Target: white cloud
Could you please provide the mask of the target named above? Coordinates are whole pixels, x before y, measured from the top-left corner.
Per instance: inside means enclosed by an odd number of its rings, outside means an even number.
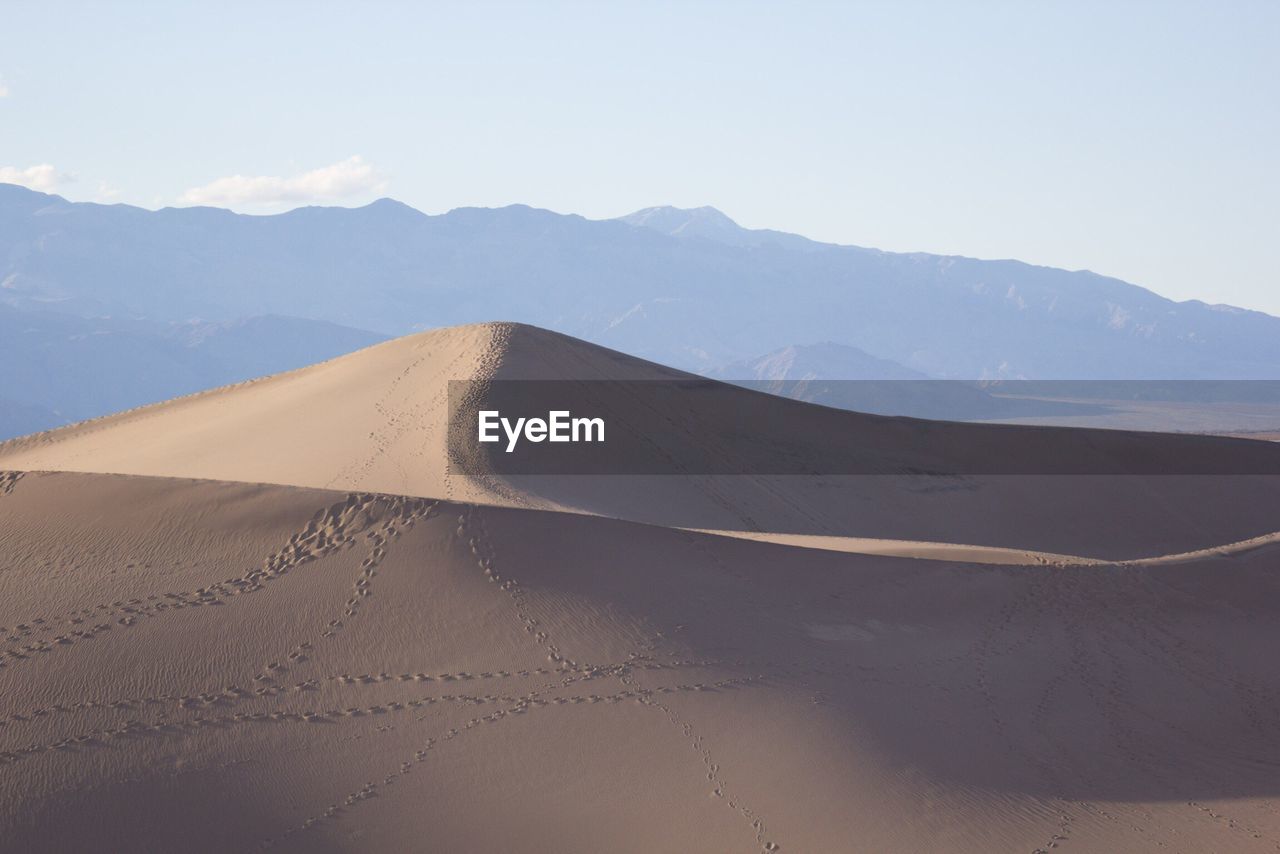
[[[41,164],[22,169],[15,167],[0,167],[0,183],[7,183],[20,185],[30,189],[45,192],[52,192],[56,187],[60,177],[53,166],[49,164]]]
[[[332,201],[384,190],[386,183],[383,176],[358,155],[333,164],[290,177],[237,175],[220,178],[206,185],[187,190],[180,198],[181,203],[197,205],[271,204],[278,203]]]
[[[102,203],[111,203],[116,201],[120,195],[120,191],[116,188],[104,181],[100,181],[94,196],[95,201]]]
[[[10,91],[7,85],[0,81],[0,98],[9,97]]]

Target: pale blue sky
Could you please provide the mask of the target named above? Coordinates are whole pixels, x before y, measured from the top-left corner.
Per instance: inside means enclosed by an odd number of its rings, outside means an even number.
[[[518,202],[601,219],[651,205],[715,205],[745,225],[798,232],[819,239],[884,248],[1004,257],[1119,276],[1177,299],[1198,297],[1280,313],[1280,2],[1141,2],[609,3],[62,3],[7,0],[0,15],[0,176],[52,189],[75,200],[110,199],[153,207],[201,200],[259,213],[314,202],[353,205],[387,194],[433,214],[464,205],[495,206]]]

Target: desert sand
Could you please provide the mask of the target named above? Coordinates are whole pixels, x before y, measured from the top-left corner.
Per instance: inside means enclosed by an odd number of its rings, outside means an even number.
[[[1276,530],[1275,508],[1280,505],[1280,476],[1221,475],[926,476],[903,473],[975,450],[997,462],[1045,435],[1067,439],[1056,455],[1051,441],[1040,457],[1111,457],[1110,449],[1090,444],[1118,432],[958,424],[872,416],[787,401],[786,420],[775,428],[805,436],[799,451],[821,463],[853,447],[864,450],[877,474],[631,476],[624,479],[574,476],[463,477],[451,474],[446,463],[448,381],[498,379],[619,380],[685,378],[689,375],[529,325],[491,323],[434,331],[395,340],[311,367],[0,443],[0,469],[73,471],[183,477],[376,492],[525,508],[581,512],[666,526],[981,545],[1120,559],[1196,550]],[[1275,462],[1280,452],[1250,440],[1152,434],[1146,443],[1155,448],[1174,441],[1175,460],[1208,463],[1239,457]],[[712,456],[732,454],[725,437],[735,424],[703,424],[685,443]],[[643,420],[649,413],[623,412],[624,419]]]
[[[861,476],[461,477],[444,466],[444,399],[449,378],[658,378],[675,372],[529,327],[493,324],[413,335],[314,367],[0,444],[0,850],[10,851],[441,851],[1274,852],[1280,848],[1280,618],[1278,477],[1239,475],[908,475],[897,467],[949,443],[1043,441],[1027,427],[988,433],[797,406],[815,424],[838,419],[837,442],[865,442],[886,460],[883,474]],[[1280,446],[1207,437],[1182,447],[1212,468],[1243,453],[1280,454]],[[1064,438],[1087,454],[1093,433]]]

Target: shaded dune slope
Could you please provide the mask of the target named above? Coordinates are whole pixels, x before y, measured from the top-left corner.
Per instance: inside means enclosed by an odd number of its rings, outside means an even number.
[[[1036,851],[1273,851],[1279,846],[1280,682],[1272,663],[1280,648],[1280,589],[1271,548],[1155,566],[1006,567],[800,549],[601,518],[396,496],[182,479],[53,472],[0,477],[0,837],[9,850],[547,851],[759,850],[808,851]]]

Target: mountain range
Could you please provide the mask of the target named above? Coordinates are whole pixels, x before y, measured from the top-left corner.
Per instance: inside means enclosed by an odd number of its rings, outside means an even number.
[[[56,423],[310,362],[388,337],[418,330],[502,318],[535,324],[684,370],[708,373],[788,347],[819,345],[858,349],[919,375],[951,379],[1280,379],[1280,317],[1196,301],[1176,302],[1115,278],[1024,264],[826,244],[782,232],[742,228],[715,208],[650,208],[618,219],[594,220],[517,205],[497,209],[461,208],[434,217],[387,198],[356,209],[308,207],[266,217],[201,207],[148,210],[128,206],[79,203],[12,185],[0,185],[0,300],[7,329],[22,327],[25,335],[6,334],[7,367],[0,392],[9,421]],[[258,329],[264,342],[236,357],[180,341],[190,330],[217,328]],[[121,394],[105,397],[84,361],[120,361]],[[837,357],[822,375],[841,380],[845,368]],[[66,365],[49,380],[30,365]],[[152,353],[144,369],[129,366],[143,352]],[[29,395],[35,377],[49,391]],[[277,352],[283,339],[302,349]],[[902,375],[895,365],[881,379]]]
[[[264,315],[235,321],[169,322],[124,318],[86,318],[48,311],[18,310],[0,304],[0,438],[37,431],[310,364],[377,343],[384,337],[320,321]]]

